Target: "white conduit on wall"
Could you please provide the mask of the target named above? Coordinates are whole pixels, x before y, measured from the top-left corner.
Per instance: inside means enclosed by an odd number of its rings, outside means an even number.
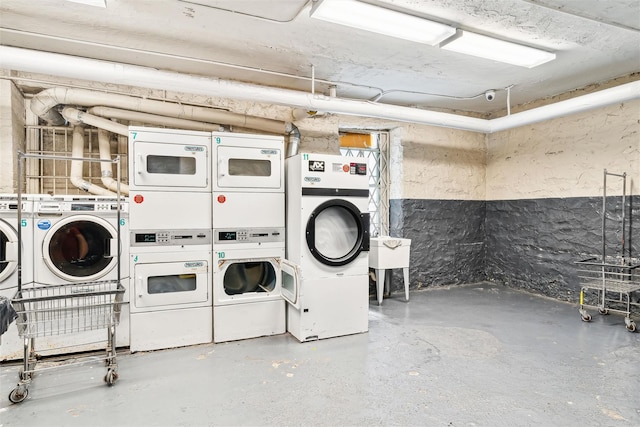
[[[280,89],[158,70],[150,68],[4,46],[0,46],[0,66],[6,69],[40,73],[79,79],[88,79],[106,83],[128,85],[150,88],[291,106],[311,110],[424,124],[487,133],[496,132],[609,105],[640,98],[640,80],[586,95],[493,120],[488,120],[452,114],[364,101],[349,100],[290,90]]]

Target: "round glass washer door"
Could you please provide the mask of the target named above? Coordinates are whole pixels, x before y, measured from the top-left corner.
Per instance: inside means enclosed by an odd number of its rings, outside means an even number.
[[[0,220],[0,285],[17,269],[17,260],[7,259],[13,257],[9,247],[12,243],[17,242],[18,238],[17,234],[13,227],[3,221]]]
[[[117,253],[111,253],[111,248],[118,247],[113,244],[117,239],[117,231],[113,226],[103,219],[86,215],[76,215],[62,220],[54,224],[46,235],[43,244],[43,255],[45,262],[51,271],[59,277],[66,280],[74,282],[95,280],[101,278],[113,269],[117,263]]]
[[[364,214],[354,205],[347,201],[339,199],[325,202],[318,206],[312,213],[309,218],[306,229],[307,245],[312,255],[323,264],[331,266],[342,266],[350,263],[364,250],[368,250],[369,242],[369,213]]]

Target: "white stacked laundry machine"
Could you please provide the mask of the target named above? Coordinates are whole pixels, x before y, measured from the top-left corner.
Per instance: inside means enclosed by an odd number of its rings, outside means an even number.
[[[369,195],[369,175],[366,162],[357,158],[318,154],[299,154],[286,159],[287,197],[287,259],[300,266],[302,278],[299,286],[298,307],[288,306],[288,331],[301,342],[363,332],[368,331],[369,281],[368,275],[369,221],[368,205]]]
[[[130,127],[129,132],[130,245],[131,311],[131,352],[167,348],[212,342],[212,287],[211,172],[211,133],[201,132],[138,127]]]
[[[297,296],[296,269],[285,261],[284,137],[226,133],[213,133],[213,210],[213,246],[214,268],[213,272],[214,306],[213,313],[214,343],[284,333],[286,329],[286,300],[295,305]]]

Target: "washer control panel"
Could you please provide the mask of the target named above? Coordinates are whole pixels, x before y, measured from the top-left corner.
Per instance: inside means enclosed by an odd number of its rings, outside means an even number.
[[[211,244],[211,230],[205,229],[189,229],[187,230],[137,230],[131,232],[130,241],[130,246],[135,247],[170,246],[201,245]]]
[[[255,243],[278,242],[284,242],[285,236],[285,228],[244,228],[240,229],[214,229],[214,243]]]

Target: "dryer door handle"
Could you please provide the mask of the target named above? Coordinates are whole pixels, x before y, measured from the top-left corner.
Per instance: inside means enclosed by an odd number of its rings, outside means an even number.
[[[138,277],[136,286],[135,287],[138,300],[139,298],[140,300],[143,296],[142,292],[141,292],[143,284],[143,281],[141,277]]]
[[[137,174],[141,174],[143,173],[144,165],[144,157],[142,154],[138,154],[137,156],[136,169]]]

